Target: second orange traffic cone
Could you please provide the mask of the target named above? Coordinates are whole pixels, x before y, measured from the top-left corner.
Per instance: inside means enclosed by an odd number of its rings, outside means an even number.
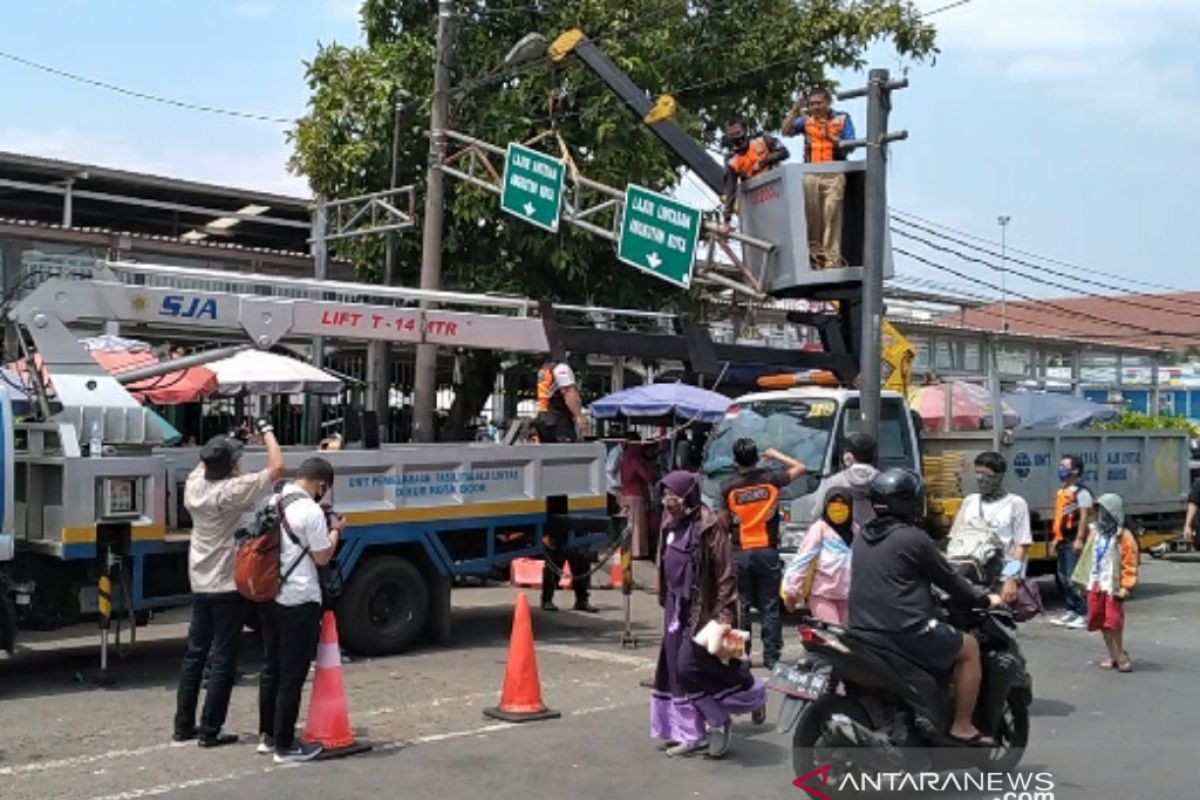
[[[562,713],[547,708],[543,702],[534,646],[531,617],[527,596],[523,592],[518,594],[510,642],[510,647],[499,706],[484,709],[484,716],[508,722],[524,722],[560,718]]]
[[[370,750],[372,746],[356,742],[350,728],[335,617],[332,611],[326,611],[323,618],[317,654],[315,674],[306,723],[302,739],[306,742],[319,743],[324,749],[323,757],[334,757],[354,754]]]

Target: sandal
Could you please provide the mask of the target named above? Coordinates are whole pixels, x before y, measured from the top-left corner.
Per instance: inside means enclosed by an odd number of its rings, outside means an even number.
[[[947,735],[952,741],[961,746],[972,747],[980,747],[991,748],[996,746],[996,742],[992,739],[980,732],[968,738],[959,737],[951,733]]]
[[[1133,663],[1126,652],[1123,659],[1118,662],[1116,666],[1117,671],[1121,673],[1130,673],[1134,672]]]
[[[1097,663],[1097,667],[1101,669],[1108,670],[1114,669],[1116,665],[1114,663],[1111,659],[1105,659]]]

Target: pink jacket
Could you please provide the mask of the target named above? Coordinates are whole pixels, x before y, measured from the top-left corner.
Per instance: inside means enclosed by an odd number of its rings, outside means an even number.
[[[850,580],[851,550],[839,534],[822,519],[818,519],[809,529],[800,545],[796,556],[787,567],[783,580],[783,593],[786,597],[799,599],[811,566],[815,560],[816,565],[810,594],[833,600],[845,600],[849,597]]]

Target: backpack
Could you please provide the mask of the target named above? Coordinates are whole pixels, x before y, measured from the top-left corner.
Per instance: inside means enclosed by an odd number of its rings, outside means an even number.
[[[967,514],[952,530],[946,549],[946,556],[949,561],[973,568],[980,582],[989,585],[996,576],[992,574],[1002,560],[1003,545],[983,513],[982,501],[980,497],[977,501],[977,514]]]
[[[268,503],[256,513],[254,522],[250,528],[240,529],[235,535],[236,546],[234,577],[237,590],[243,597],[254,602],[274,601],[282,585],[306,554],[308,549],[282,574],[280,567],[281,530],[287,524],[284,518],[284,511],[289,504],[303,495],[293,493]]]

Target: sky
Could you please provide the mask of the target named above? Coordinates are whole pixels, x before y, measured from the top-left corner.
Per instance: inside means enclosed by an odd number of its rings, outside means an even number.
[[[1200,171],[1200,0],[974,0],[929,17],[939,28],[940,54],[933,65],[902,62],[886,47],[872,51],[871,65],[907,72],[912,86],[894,96],[891,128],[908,130],[911,138],[892,146],[888,185],[891,207],[988,240],[999,240],[998,215],[1006,215],[1008,246],[1077,265],[1081,291],[1101,291],[1092,280],[1121,285],[1132,279],[1192,290],[1200,289],[1200,272],[1189,246]],[[287,119],[303,114],[308,95],[303,64],[322,42],[358,42],[357,0],[39,0],[1,0],[0,51],[149,94]],[[304,179],[288,174],[284,124],[234,118],[151,103],[41,72],[0,57],[0,149],[304,196]],[[899,256],[899,274],[993,297],[995,292]],[[1007,289],[1041,297],[1066,294],[1065,290],[1009,273]],[[936,262],[996,284],[996,271],[930,252]],[[865,131],[863,100],[843,105]],[[926,12],[947,5],[948,0],[917,0]],[[839,75],[843,86],[861,84],[865,75]]]

